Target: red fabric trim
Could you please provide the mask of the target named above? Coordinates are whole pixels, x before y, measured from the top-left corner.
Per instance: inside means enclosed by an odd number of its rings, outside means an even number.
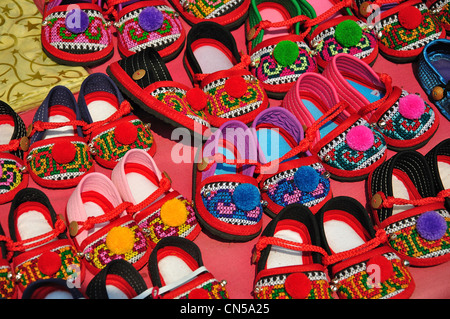
[[[326,272],[325,266],[318,264],[309,264],[305,265],[301,265],[291,266],[280,267],[269,269],[264,269],[259,272],[256,276],[254,282],[255,283],[257,283],[261,278],[285,274],[298,273],[313,272],[317,271],[318,272]]]
[[[44,217],[48,224],[51,229],[53,229],[53,222],[52,222],[49,210],[46,206],[39,202],[34,202],[28,201],[30,202],[25,202],[19,205],[14,212],[14,224],[17,241],[21,241],[25,239],[20,237],[20,233],[17,227],[17,221],[19,217],[23,214],[25,214],[30,211],[36,211],[40,213]],[[28,225],[29,228],[32,225]]]
[[[137,296],[137,293],[125,279],[119,275],[113,274],[108,274],[106,278],[106,283],[104,284],[113,286],[117,288],[129,298],[127,299],[131,299]]]

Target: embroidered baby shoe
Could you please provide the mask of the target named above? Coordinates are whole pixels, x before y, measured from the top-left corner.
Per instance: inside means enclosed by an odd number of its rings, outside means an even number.
[[[186,69],[194,84],[206,93],[208,98],[204,108],[208,115],[208,119],[211,126],[218,127],[227,121],[233,119],[248,124],[264,109],[268,107],[269,103],[267,95],[260,81],[246,69],[251,59],[247,56],[241,57],[238,52],[236,43],[232,34],[222,26],[213,22],[202,22],[193,26],[188,33],[184,61]]]
[[[441,24],[444,29],[447,33],[450,31],[450,1],[448,0],[427,0],[425,3],[427,7],[428,7],[430,12]]]
[[[116,28],[118,37],[118,48],[121,55],[127,57],[148,47],[153,47],[165,61],[175,58],[183,48],[185,39],[185,31],[177,12],[163,1],[158,0],[142,1],[118,0],[109,0],[108,5],[114,13],[116,22],[114,24]]]
[[[320,69],[324,68],[334,56],[340,53],[346,53],[354,56],[369,64],[373,64],[378,55],[378,43],[375,30],[363,20],[353,15],[350,10],[351,0],[336,1],[332,0],[318,1],[299,0],[298,2],[303,14],[307,18],[299,17],[299,19],[304,20],[302,26],[306,34],[309,45],[317,54],[315,56]]]
[[[78,101],[78,105],[82,119],[87,123],[83,128],[89,146],[89,150],[92,154],[97,163],[107,168],[113,168],[128,150],[136,148],[146,150],[152,157],[156,151],[156,146],[153,135],[148,125],[144,124],[137,116],[132,113],[130,103],[124,99],[120,91],[111,79],[105,73],[93,73],[84,80],[81,86]]]
[[[7,250],[7,245],[10,241],[10,238],[6,237],[3,229],[0,224],[0,299],[17,299],[18,293],[13,271],[13,270],[9,261],[12,253]]]
[[[252,0],[246,25],[248,46],[248,51],[252,61],[249,67],[250,71],[262,82],[262,86],[270,98],[283,98],[285,94],[298,78],[300,74],[307,72],[317,72],[317,63],[312,51],[305,42],[304,37],[300,33],[299,23],[289,23],[293,18],[301,15],[302,13],[297,1],[287,0],[273,2],[268,0]],[[286,21],[286,26],[280,26],[277,28],[268,28],[262,29],[256,35],[256,27],[264,22],[267,26],[270,23],[278,25]]]
[[[352,198],[344,196],[339,196],[328,201],[316,215],[321,235],[322,246],[328,254],[325,261],[329,266],[331,281],[337,294],[340,299],[402,299],[409,298],[415,289],[415,283],[404,261],[386,245],[387,233],[382,229],[375,230],[365,209],[359,202]]]
[[[229,0],[212,2],[203,0],[168,0],[180,14],[186,22],[192,26],[205,21],[209,21],[217,23],[231,30],[236,29],[241,25],[242,25],[247,15],[247,11],[250,4],[250,0]]]
[[[55,86],[50,91],[45,99],[35,113],[31,127],[29,127],[30,145],[26,155],[26,160],[29,168],[29,172],[34,181],[41,186],[49,188],[66,188],[76,186],[84,175],[94,171],[94,161],[92,158],[82,130],[85,124],[81,119],[76,100],[71,91],[67,88],[63,86]]]
[[[23,160],[24,152],[28,150],[29,144],[29,140],[26,134],[26,128],[22,118],[6,103],[0,100],[0,162],[1,172],[0,195],[0,204],[8,202],[12,200],[17,192],[24,188],[28,185],[29,176],[27,172],[27,167]]]
[[[420,0],[394,1],[386,4],[381,0],[370,1],[354,1],[352,7],[357,15],[363,19],[373,18],[373,25],[379,40],[378,39],[380,53],[387,59],[397,63],[410,62],[414,60],[419,56],[426,44],[436,39],[445,37],[445,32],[437,19],[432,15],[424,2]]]
[[[153,299],[228,299],[229,297],[226,288],[226,281],[218,281],[207,269],[204,265],[199,247],[193,242],[181,237],[166,237],[159,242],[153,250],[150,256],[148,264],[148,271],[153,286],[152,293]]]
[[[431,171],[423,155],[415,151],[406,151],[398,153],[374,171],[369,177],[367,183],[368,191],[373,217],[378,228],[383,230],[387,233],[389,246],[402,258],[408,260],[413,266],[433,266],[450,260],[450,233],[449,229],[450,221],[450,215],[445,205],[448,195],[445,190],[437,193],[433,183],[435,178],[431,176]]]
[[[332,196],[329,177],[329,173],[325,170],[319,158],[307,152],[299,152],[298,147],[304,135],[303,128],[295,116],[285,108],[279,107],[270,107],[259,114],[252,123],[252,129],[258,144],[259,162],[262,164],[258,178],[262,200],[268,204],[263,209],[269,216],[274,217],[283,208],[291,204],[298,203],[302,204],[315,212]]]
[[[69,285],[67,281],[60,278],[51,278],[47,279],[41,279],[37,281],[30,283],[24,291],[21,299],[59,299],[57,300],[66,299],[86,299],[86,298],[82,291],[75,286]]]
[[[73,244],[66,234],[66,226],[64,222],[55,212],[48,198],[42,191],[32,188],[25,188],[16,194],[11,205],[8,219],[11,242],[8,246],[8,250],[14,253],[12,259],[16,283],[22,292],[33,282],[43,279],[58,278],[69,282],[77,276],[79,283],[83,283],[85,270]]]
[[[126,210],[133,214],[133,218],[142,230],[146,232],[152,247],[156,245],[158,241],[167,236],[177,236],[186,238],[192,240],[196,238],[200,231],[200,227],[195,216],[195,212],[193,208],[193,204],[182,195],[171,188],[171,180],[165,172],[162,174],[152,158],[147,152],[137,149],[133,149],[128,152],[113,170],[111,175],[111,179],[116,186],[123,200],[134,204]]]
[[[149,245],[147,237],[130,215],[125,211],[132,203],[122,201],[118,192],[112,181],[103,174],[95,172],[84,176],[69,198],[66,209],[67,221],[69,225],[69,232],[79,253],[82,257],[83,263],[94,276],[112,260],[117,259],[123,259],[129,262],[137,269],[142,268],[147,262],[149,251]]]
[[[128,57],[112,63],[108,66],[106,71],[118,86],[123,94],[130,100],[134,101],[142,110],[175,127],[185,127],[195,134],[201,136],[210,129],[206,111],[203,110],[207,102],[207,97],[205,93],[197,88],[191,88],[182,83],[173,80],[165,64],[157,52],[152,48],[148,48],[144,50]]]
[[[138,271],[128,262],[122,259],[115,259],[110,262],[99,272],[91,279],[86,289],[86,295],[91,299],[134,299],[141,295],[142,297],[137,299],[148,299],[151,295],[145,293],[148,291],[146,282]]]
[[[327,277],[326,268],[322,263],[323,250],[321,246],[319,232],[314,216],[308,208],[300,204],[292,204],[285,207],[265,228],[255,246],[253,261],[257,266],[253,295],[255,299],[332,299],[332,292]]]
[[[391,77],[387,74],[376,73],[372,68],[362,61],[350,55],[340,54],[335,56],[322,73],[335,87],[340,99],[349,103],[350,107],[378,129],[383,135],[388,148],[398,151],[409,149],[416,149],[426,144],[435,133],[439,125],[439,118],[434,107],[430,105],[417,94],[411,94],[405,90],[393,85]]]
[[[450,180],[448,172],[448,166],[450,163],[450,138],[447,138],[439,143],[428,152],[425,156],[425,158],[431,170],[431,174],[433,181],[435,187],[436,195],[443,190],[450,189]]]
[[[439,39],[433,41],[426,45],[419,59],[417,69],[418,80],[429,99],[438,109],[447,120],[450,120],[450,78],[448,74],[448,62],[450,58],[450,39]]]
[[[386,143],[381,133],[376,130],[363,118],[349,109],[347,101],[340,101],[335,88],[324,76],[316,73],[304,73],[297,81],[284,98],[282,105],[297,117],[302,126],[307,127],[304,138],[300,143],[305,144],[312,154],[317,154],[321,161],[324,168],[329,172],[334,179],[349,181],[350,180],[360,180],[366,178],[368,174],[381,164],[386,159]]]
[[[89,0],[80,0],[76,1],[64,0],[51,0],[45,4],[41,33],[41,39],[42,47],[47,56],[56,62],[61,64],[87,66],[91,67],[97,65],[104,63],[112,57],[114,47],[113,42],[112,31],[110,27],[110,23],[105,20],[102,9],[99,5]]]
[[[239,241],[247,241],[256,237],[262,231],[262,219],[263,209],[261,201],[261,196],[256,179],[253,176],[257,161],[257,146],[253,134],[246,125],[238,121],[229,121],[223,125],[211,135],[202,147],[198,149],[193,166],[193,199],[197,217],[203,228],[207,230],[212,234],[226,240]]]

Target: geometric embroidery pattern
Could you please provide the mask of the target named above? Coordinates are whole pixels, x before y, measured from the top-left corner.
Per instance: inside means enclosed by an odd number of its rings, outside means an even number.
[[[22,165],[21,165],[16,161],[12,159],[0,158],[1,175],[0,182],[0,194],[4,194],[14,189],[22,182],[23,178],[22,173],[20,169]]]
[[[242,4],[245,0],[224,0],[220,1],[204,0],[180,0],[180,5],[184,7],[186,11],[194,16],[194,17],[204,19],[210,19],[218,17],[230,12],[234,9]]]

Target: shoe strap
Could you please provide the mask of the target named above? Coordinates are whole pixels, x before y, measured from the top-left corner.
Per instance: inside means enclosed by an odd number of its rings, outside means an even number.
[[[242,53],[240,56],[240,62],[235,65],[229,69],[227,70],[238,70],[245,69],[252,63],[251,58],[249,55],[245,54]],[[193,76],[195,82],[199,82],[204,81],[202,80],[210,74],[208,74],[196,73]]]
[[[129,102],[125,100],[120,104],[119,109],[106,119],[104,120],[94,122],[89,124],[85,124],[83,127],[83,132],[85,135],[89,135],[96,129],[102,126],[107,123],[112,122],[119,119],[125,115],[129,114],[132,110],[132,108]]]
[[[158,287],[153,287],[146,290],[137,296],[132,299],[144,299],[150,296],[154,299],[159,299],[162,295],[191,281],[200,274],[208,271],[205,266],[201,266],[194,271],[178,280],[171,283],[160,288]]]
[[[162,195],[164,194],[171,189],[171,180],[167,173],[163,172],[162,177],[159,182],[159,186],[157,190],[156,190],[145,199],[139,203],[135,205],[133,205],[127,208],[128,213],[129,213],[133,214],[142,210],[147,207],[154,202]]]
[[[418,199],[409,199],[397,198],[393,196],[386,196],[383,192],[379,191],[372,196],[371,201],[372,208],[376,209],[387,208],[393,208],[394,205],[405,205],[422,206],[430,204],[441,203],[445,203],[447,197],[450,197],[450,189],[446,189],[441,191],[434,197],[426,197]]]
[[[379,108],[390,96],[393,90],[392,81],[392,80],[391,76],[385,73],[381,73],[379,77],[380,77],[381,82],[384,84],[386,91],[385,95],[380,99],[361,108],[358,112],[359,115],[363,117]]]

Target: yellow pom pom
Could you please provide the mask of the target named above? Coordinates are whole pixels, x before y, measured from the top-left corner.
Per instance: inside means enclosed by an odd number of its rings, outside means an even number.
[[[108,233],[106,240],[106,245],[111,252],[118,255],[127,253],[133,249],[134,243],[134,235],[133,231],[126,227],[113,227]]]
[[[189,214],[183,201],[182,201],[177,198],[173,198],[173,199],[166,201],[162,206],[160,211],[161,219],[167,226],[175,227],[183,225],[186,222],[188,214]]]

